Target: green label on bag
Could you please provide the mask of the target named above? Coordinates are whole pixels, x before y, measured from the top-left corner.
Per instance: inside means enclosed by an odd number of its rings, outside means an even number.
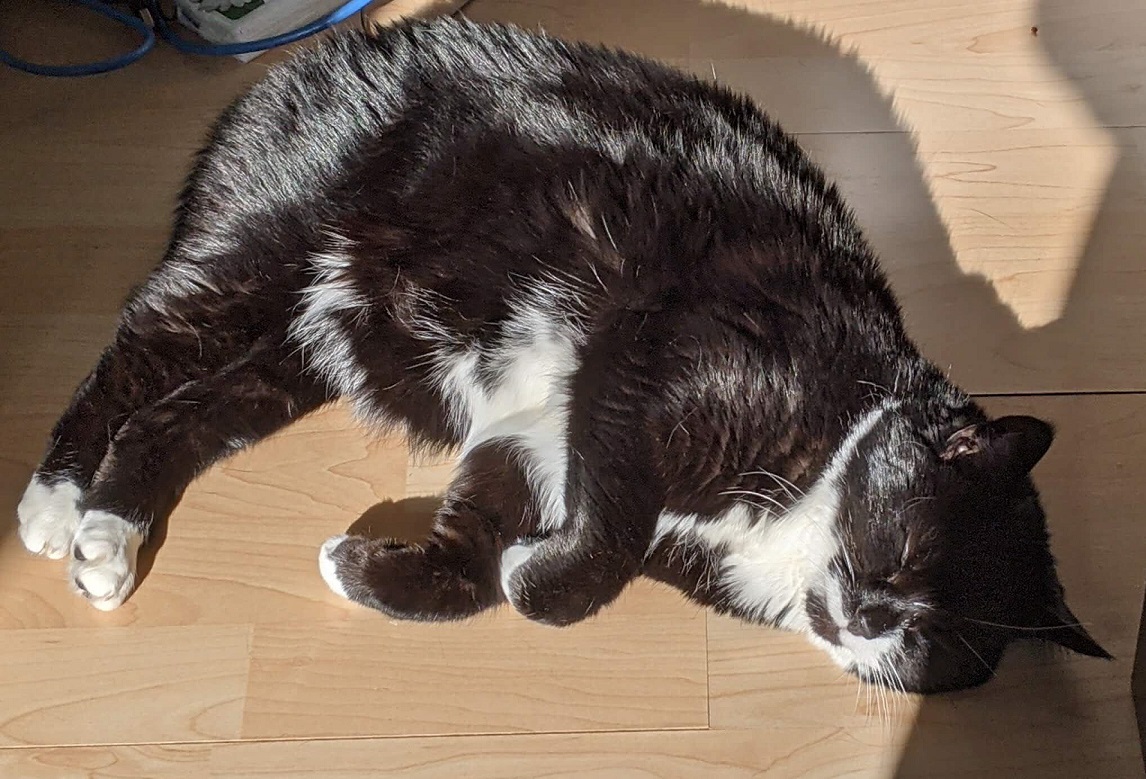
[[[255,0],[241,7],[236,6],[232,6],[226,10],[217,10],[217,12],[225,16],[233,21],[238,20],[254,10],[264,5],[264,0]]]

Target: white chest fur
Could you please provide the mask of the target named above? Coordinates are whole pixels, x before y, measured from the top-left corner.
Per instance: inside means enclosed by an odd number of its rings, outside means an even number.
[[[859,443],[875,426],[892,405],[884,405],[872,410],[857,420],[815,483],[784,512],[775,511],[745,503],[738,503],[713,519],[665,512],[660,516],[651,550],[671,535],[682,548],[698,543],[705,546],[721,557],[720,581],[732,595],[739,610],[763,620],[777,621],[781,628],[805,631],[809,626],[804,601],[809,588],[824,588],[832,578],[832,564],[839,554],[841,546],[839,535],[840,479]]]
[[[463,454],[486,442],[500,438],[514,445],[531,487],[542,508],[542,531],[552,530],[564,523],[564,496],[567,460],[568,379],[576,369],[576,333],[558,323],[552,314],[539,306],[524,305],[505,325],[501,342],[491,353],[441,351],[434,364],[439,387],[458,428],[467,431],[462,448]],[[494,380],[483,384],[478,375],[482,359],[495,366]]]

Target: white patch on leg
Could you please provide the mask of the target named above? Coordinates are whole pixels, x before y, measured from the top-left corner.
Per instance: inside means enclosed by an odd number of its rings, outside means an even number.
[[[345,599],[350,600],[337,574],[337,565],[331,554],[348,537],[345,533],[330,538],[322,544],[319,553],[318,562],[320,574],[327,585],[334,593]]]
[[[549,408],[541,407],[518,413],[500,420],[466,442],[463,457],[470,449],[492,440],[501,440],[512,447],[534,498],[540,510],[538,531],[547,532],[555,530],[565,525],[565,484],[567,469],[567,411],[553,403]]]
[[[105,511],[93,510],[85,513],[76,532],[73,544],[74,555],[70,570],[73,583],[97,609],[109,611],[119,607],[134,590],[137,557],[143,538],[137,528],[125,519]]]
[[[77,506],[82,494],[79,486],[67,481],[48,484],[35,475],[26,489],[17,509],[20,538],[28,551],[54,559],[61,559],[69,554],[76,530],[80,523],[80,516]]]
[[[500,579],[503,592],[510,603],[514,603],[513,593],[511,589],[511,581],[514,573],[532,557],[536,550],[534,545],[516,544],[506,549],[502,554],[500,564]]]

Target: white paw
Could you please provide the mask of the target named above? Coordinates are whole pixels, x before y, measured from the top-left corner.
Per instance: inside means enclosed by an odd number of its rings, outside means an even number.
[[[515,603],[511,587],[513,574],[532,557],[536,550],[535,546],[518,543],[509,547],[502,554],[500,564],[500,577],[502,589],[507,599],[511,604]]]
[[[96,510],[85,513],[75,535],[70,573],[73,583],[96,609],[109,611],[119,607],[131,593],[134,587],[137,555],[143,539],[136,527],[122,518],[110,513]]]
[[[68,481],[48,484],[35,475],[29,484],[17,508],[20,538],[28,551],[54,559],[59,559],[68,555],[80,518],[77,505],[82,493],[79,487]]]
[[[349,599],[347,594],[337,575],[337,565],[331,556],[334,550],[348,537],[344,534],[331,537],[321,545],[318,561],[320,574],[327,585],[333,592],[343,598]]]

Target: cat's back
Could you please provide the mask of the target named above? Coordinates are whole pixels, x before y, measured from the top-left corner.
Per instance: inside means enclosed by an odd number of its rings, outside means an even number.
[[[760,151],[743,142],[754,136],[786,160],[799,155],[790,141],[747,100],[651,60],[599,46],[569,42],[512,27],[445,18],[429,22],[414,21],[373,31],[341,31],[278,64],[222,113],[212,129],[195,178],[254,188],[247,199],[285,200],[316,192],[355,173],[387,135],[404,134],[408,154],[388,160],[388,165],[432,162],[478,138],[497,136],[543,148],[579,151],[605,156],[616,163],[638,159],[714,160],[719,156],[742,156],[741,165]]]
[[[485,270],[475,246],[496,254],[498,268],[515,254],[514,272],[533,272],[528,260],[537,256],[580,276],[604,279],[613,296],[638,284],[623,277],[640,273],[640,293],[696,282],[704,294],[727,295],[737,288],[754,297],[756,283],[769,283],[770,268],[798,264],[829,284],[883,285],[850,212],[796,143],[747,98],[639,56],[502,26],[445,19],[332,35],[274,68],[221,116],[185,192],[186,212],[210,213],[236,234],[280,237],[284,232],[303,235],[298,244],[316,250],[330,229],[378,249],[372,257],[393,256],[395,235],[442,247],[465,231],[466,260],[438,271],[458,276]],[[584,246],[587,251],[565,257],[559,246]],[[621,277],[616,285],[607,278],[615,269]]]

